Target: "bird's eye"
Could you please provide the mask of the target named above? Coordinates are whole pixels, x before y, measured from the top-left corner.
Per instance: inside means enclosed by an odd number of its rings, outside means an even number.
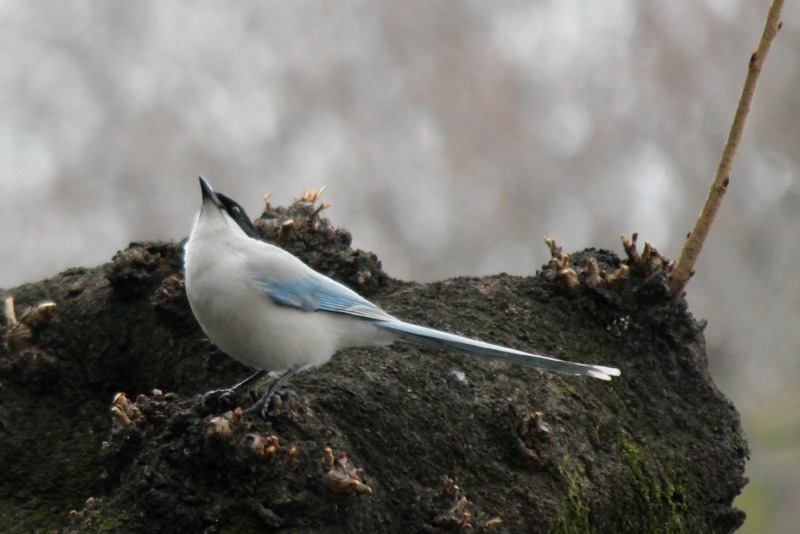
[[[239,208],[234,206],[231,210],[233,213],[238,214],[240,213],[240,209]]]

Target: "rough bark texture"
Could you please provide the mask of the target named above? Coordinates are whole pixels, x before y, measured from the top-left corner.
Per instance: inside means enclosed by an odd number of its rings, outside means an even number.
[[[621,367],[623,376],[611,382],[551,374],[398,343],[387,349],[348,350],[336,355],[329,364],[304,372],[289,382],[293,391],[275,399],[268,422],[234,413],[214,419],[222,410],[203,406],[200,392],[234,383],[251,372],[212,347],[193,319],[182,284],[180,243],[133,244],[101,268],[74,268],[48,280],[0,292],[15,297],[18,311],[48,298],[58,304],[53,320],[33,333],[33,346],[22,350],[0,349],[0,522],[8,532],[63,529],[68,532],[433,532],[471,528],[476,532],[730,532],[741,524],[745,515],[730,505],[745,483],[743,471],[748,452],[737,412],[709,378],[702,328],[687,311],[685,302],[668,294],[664,273],[631,274],[613,286],[566,288],[550,265],[533,277],[459,278],[431,284],[403,283],[385,276],[375,255],[350,249],[350,235],[309,214],[310,206],[300,203],[266,212],[256,224],[263,236],[275,237],[282,222],[293,216],[296,227],[285,246],[316,268],[347,284],[400,318],[486,340],[574,360]],[[613,272],[623,262],[607,251],[587,250],[570,258],[579,272],[591,256],[604,268]],[[131,404],[119,400],[117,417],[110,413],[113,396],[126,391]]]

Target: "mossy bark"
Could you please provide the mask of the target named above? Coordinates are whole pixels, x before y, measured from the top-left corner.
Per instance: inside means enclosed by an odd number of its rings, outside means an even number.
[[[55,318],[34,335],[33,346],[20,351],[0,350],[0,522],[8,532],[61,529],[71,532],[411,532],[465,529],[501,532],[730,532],[741,524],[745,515],[730,505],[743,486],[747,449],[736,410],[714,385],[708,373],[702,329],[687,311],[685,301],[669,296],[663,274],[631,275],[610,288],[564,287],[550,265],[533,277],[459,278],[431,284],[403,283],[386,277],[374,255],[351,249],[349,235],[310,215],[308,206],[298,204],[265,212],[256,227],[269,239],[289,216],[297,223],[285,247],[312,265],[357,290],[399,318],[547,355],[620,367],[623,375],[611,382],[551,374],[398,343],[389,348],[346,350],[327,364],[300,374],[289,383],[293,391],[274,401],[269,421],[228,413],[229,428],[215,431],[214,409],[203,406],[200,393],[238,381],[250,371],[213,348],[194,321],[182,288],[181,243],[132,244],[109,264],[93,269],[74,268],[51,279],[0,292],[15,298],[18,310],[46,299],[57,303]],[[331,466],[322,460],[329,446],[344,474],[370,487],[371,493],[331,482]],[[607,251],[587,250],[570,258],[578,267],[593,257],[607,270],[619,268],[620,260]],[[122,390],[132,402],[130,424],[110,413],[111,398]]]

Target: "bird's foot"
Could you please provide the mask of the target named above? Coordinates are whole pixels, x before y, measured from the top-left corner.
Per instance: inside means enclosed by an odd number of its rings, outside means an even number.
[[[255,393],[251,391],[250,394],[254,401],[252,405],[247,408],[244,412],[258,414],[261,418],[266,420],[269,416],[272,405],[276,403],[281,403],[298,397],[297,393],[293,390],[288,388],[284,388],[274,389],[270,388],[266,393],[259,398],[257,398]]]
[[[294,389],[288,388],[280,388],[273,391],[270,400],[275,396],[279,397],[284,401],[291,399],[296,398],[298,395]],[[260,399],[257,392],[251,389],[249,392],[250,397],[253,402],[258,402]]]
[[[273,396],[287,380],[304,368],[306,366],[298,364],[287,371],[272,382],[264,395],[250,406],[244,413],[258,413],[263,419],[267,419],[269,412],[269,408],[270,402]]]
[[[268,414],[269,402],[273,393],[269,392],[264,395],[253,403],[246,409],[244,411],[245,414],[256,414],[265,420],[268,418]]]
[[[204,407],[215,407],[225,410],[229,410],[234,408],[238,405],[238,401],[235,389],[231,388],[224,388],[226,389],[213,390],[205,393],[202,398]]]

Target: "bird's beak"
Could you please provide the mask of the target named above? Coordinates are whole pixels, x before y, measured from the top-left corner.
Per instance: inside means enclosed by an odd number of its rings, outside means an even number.
[[[213,190],[208,182],[203,178],[199,176],[199,179],[203,197],[203,203],[209,201],[213,203],[217,208],[222,208],[222,204],[216,194]]]

